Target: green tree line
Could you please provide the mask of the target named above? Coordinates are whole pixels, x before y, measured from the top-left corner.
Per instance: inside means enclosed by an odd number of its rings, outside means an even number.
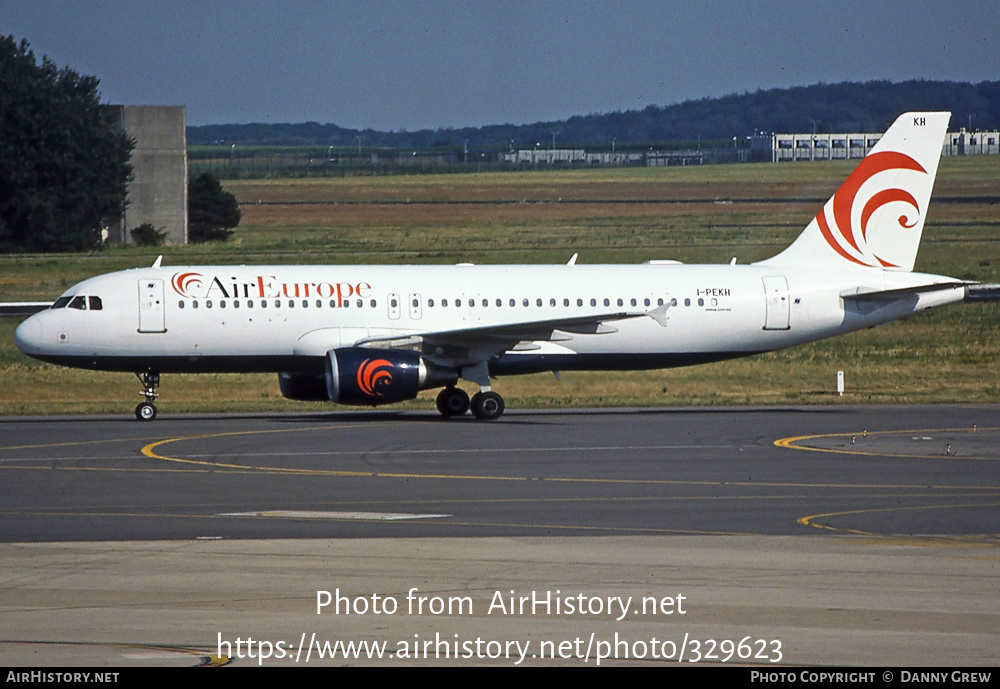
[[[352,129],[314,122],[291,124],[223,124],[188,127],[188,143],[196,145],[224,142],[271,145],[305,145],[376,148],[462,148],[467,140],[470,148],[496,150],[531,147],[538,141],[547,148],[555,133],[557,146],[581,145],[610,147],[613,138],[621,147],[680,141],[740,139],[755,132],[881,132],[902,112],[913,110],[950,110],[953,114],[952,127],[1000,128],[1000,81],[987,81],[976,84],[950,81],[913,80],[897,83],[886,81],[850,82],[748,92],[663,106],[652,105],[640,110],[575,116],[568,119],[522,125],[502,124],[478,127],[389,132]]]

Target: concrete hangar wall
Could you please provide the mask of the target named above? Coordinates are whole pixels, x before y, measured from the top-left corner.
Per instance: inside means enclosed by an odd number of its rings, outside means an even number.
[[[109,241],[132,244],[131,230],[144,223],[150,223],[158,230],[166,232],[166,242],[173,244],[187,243],[188,208],[187,189],[186,109],[181,106],[111,105],[109,107],[116,124],[137,142],[131,157],[134,176],[128,187],[128,203],[120,225],[109,228]]]

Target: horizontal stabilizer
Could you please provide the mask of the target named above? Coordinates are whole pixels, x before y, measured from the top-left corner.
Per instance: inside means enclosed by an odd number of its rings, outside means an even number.
[[[934,283],[916,286],[886,290],[868,291],[857,293],[841,293],[842,298],[858,302],[873,302],[892,301],[903,298],[944,290],[959,288],[967,288],[972,283],[961,281]]]
[[[1000,301],[1000,284],[977,284],[967,287],[965,301],[970,302]]]

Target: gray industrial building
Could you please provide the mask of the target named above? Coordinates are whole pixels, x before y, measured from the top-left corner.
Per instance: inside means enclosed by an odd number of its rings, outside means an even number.
[[[158,230],[166,233],[166,241],[171,244],[183,244],[187,242],[188,205],[187,200],[187,179],[186,112],[184,106],[109,105],[118,126],[137,141],[131,159],[134,175],[128,186],[128,203],[119,225],[108,228],[108,241],[132,244],[131,230],[145,223],[150,223]]]
[[[881,133],[809,133],[790,134],[755,134],[751,139],[752,160],[773,162],[851,159],[864,158],[881,138]],[[991,155],[1000,154],[1000,131],[970,132],[963,128],[956,132],[948,132],[942,147],[942,156]]]

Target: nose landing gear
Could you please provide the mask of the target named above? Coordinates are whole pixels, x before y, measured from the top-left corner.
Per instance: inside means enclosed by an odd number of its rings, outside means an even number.
[[[159,394],[157,389],[160,382],[160,377],[159,373],[149,371],[135,374],[142,386],[140,393],[145,397],[145,401],[138,404],[135,409],[135,415],[138,420],[143,421],[150,421],[156,418],[157,409],[154,403]]]

